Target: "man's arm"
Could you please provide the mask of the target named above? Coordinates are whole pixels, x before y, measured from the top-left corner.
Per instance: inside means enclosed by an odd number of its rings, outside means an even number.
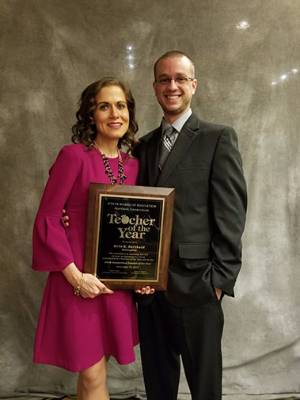
[[[237,136],[235,132],[232,128],[225,128],[218,141],[213,163],[211,183],[211,191],[212,211],[214,223],[214,232],[212,240],[212,261],[213,265],[212,274],[212,279],[214,287],[219,288],[228,295],[234,296],[233,288],[241,266],[241,238],[244,230],[246,213],[247,201],[246,185],[243,173],[241,156],[238,149]]]

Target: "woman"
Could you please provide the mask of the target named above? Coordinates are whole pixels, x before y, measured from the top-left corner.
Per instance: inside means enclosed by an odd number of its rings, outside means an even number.
[[[34,362],[55,365],[74,372],[79,372],[77,391],[79,400],[109,400],[106,378],[106,358],[113,355],[121,365],[134,362],[134,347],[138,342],[136,310],[130,292],[122,291],[111,292],[96,276],[82,272],[83,265],[89,182],[134,185],[136,181],[138,170],[138,161],[127,153],[121,152],[120,147],[126,145],[131,150],[138,127],[135,118],[135,102],[129,89],[121,82],[114,78],[104,78],[86,87],[81,96],[80,107],[76,114],[77,121],[73,128],[72,144],[63,147],[51,169],[35,222],[33,236],[33,269],[41,271],[50,271],[42,302],[34,347]],[[73,222],[66,231],[61,222],[61,210],[65,208]]]

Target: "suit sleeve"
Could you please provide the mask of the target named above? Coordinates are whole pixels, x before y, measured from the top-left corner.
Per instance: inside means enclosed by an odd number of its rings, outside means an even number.
[[[33,231],[33,255],[32,268],[41,271],[61,271],[69,264],[75,260],[64,228],[61,221],[62,210],[65,206],[79,172],[80,164],[80,160],[71,146],[65,146],[60,152],[55,162],[49,172],[49,178],[44,191],[35,221]]]
[[[233,290],[236,279],[241,267],[241,238],[244,230],[247,204],[247,199],[246,184],[243,173],[241,157],[238,148],[237,137],[235,131],[231,128],[225,128],[220,137],[216,148],[212,170],[211,189],[211,196],[214,225],[214,235],[212,239],[212,282],[214,286],[220,288],[228,295],[234,296]]]

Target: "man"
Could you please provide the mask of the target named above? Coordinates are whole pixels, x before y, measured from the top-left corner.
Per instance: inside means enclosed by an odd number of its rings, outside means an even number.
[[[154,65],[154,92],[164,114],[160,127],[141,138],[135,154],[140,160],[140,185],[170,187],[175,187],[175,200],[168,287],[167,291],[145,297],[139,296],[139,322],[141,353],[147,400],[177,400],[181,356],[187,380],[193,400],[221,400],[222,361],[221,350],[221,341],[223,326],[221,299],[224,294],[234,296],[233,288],[241,265],[241,237],[244,229],[246,206],[246,188],[236,134],[232,128],[200,121],[190,109],[192,98],[197,88],[194,64],[186,54],[178,51],[170,51],[161,56]]]

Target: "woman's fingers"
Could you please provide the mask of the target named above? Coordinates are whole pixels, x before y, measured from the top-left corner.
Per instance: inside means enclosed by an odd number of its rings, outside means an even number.
[[[101,289],[100,287],[100,294],[113,294],[114,292],[110,289],[104,285],[103,284]]]
[[[80,290],[81,297],[86,298],[94,298],[102,294],[113,294],[114,292],[103,284],[97,277],[92,274],[86,273],[85,274],[84,272]]]
[[[99,292],[99,294],[111,294],[114,292],[106,286],[95,276],[94,277],[97,281],[97,285]]]

